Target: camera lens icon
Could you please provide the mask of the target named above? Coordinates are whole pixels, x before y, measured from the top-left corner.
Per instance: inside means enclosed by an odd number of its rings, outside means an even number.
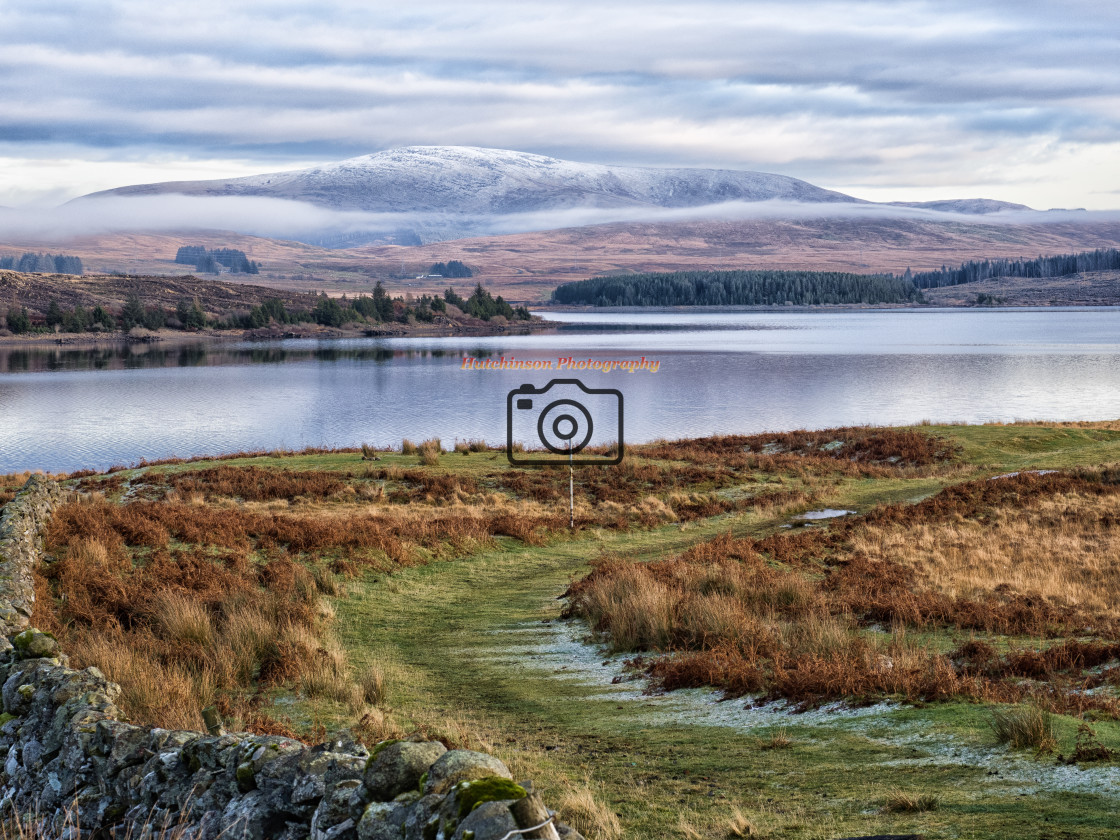
[[[593,419],[585,406],[575,400],[561,399],[548,404],[540,414],[537,425],[538,437],[548,450],[557,454],[575,454],[583,450],[591,440],[594,429]]]
[[[507,394],[507,457],[511,464],[520,466],[564,464],[585,465],[620,464],[623,457],[623,401],[621,392],[616,389],[591,389],[576,379],[557,379],[540,388],[525,384]]]

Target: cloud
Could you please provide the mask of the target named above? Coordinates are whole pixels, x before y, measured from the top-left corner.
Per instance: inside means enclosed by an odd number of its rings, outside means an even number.
[[[497,235],[622,222],[649,223],[767,219],[890,219],[1011,225],[1077,222],[1120,222],[1120,211],[1006,211],[982,216],[879,204],[803,203],[781,201],[743,202],[739,201],[684,208],[607,208],[581,207],[484,216],[447,213],[379,213],[332,210],[304,202],[261,197],[210,197],[169,194],[153,196],[108,196],[85,199],[56,208],[33,211],[0,208],[0,238],[12,241],[63,241],[71,237],[122,232],[185,232],[193,230],[227,230],[246,234],[316,243],[343,234],[388,234],[404,230],[416,231],[426,240],[468,236]]]
[[[1037,204],[1099,202],[1086,192],[1062,198],[1057,190],[1088,172],[1093,148],[1117,142],[1120,82],[1120,7],[1086,0],[1061,3],[1004,0],[743,2],[739,0],[558,2],[549,4],[432,2],[418,5],[342,0],[241,0],[176,3],[7,0],[0,8],[6,48],[0,52],[0,155],[49,160],[59,147],[83,146],[134,163],[175,156],[257,161],[262,172],[313,159],[324,162],[400,144],[462,144],[516,148],[590,161],[666,165],[733,166],[815,178],[829,184],[890,182],[924,189],[943,184],[995,188],[995,197]],[[1027,165],[1043,175],[1030,194],[1010,194],[1023,180],[1005,162],[1022,159],[1022,149],[1031,150]],[[9,187],[20,196],[36,189],[31,179]],[[1120,181],[1120,163],[1095,175]]]

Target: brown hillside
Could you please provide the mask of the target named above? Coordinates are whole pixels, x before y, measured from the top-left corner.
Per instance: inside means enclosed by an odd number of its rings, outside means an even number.
[[[90,272],[122,271],[142,275],[180,275],[184,267],[173,262],[177,247],[186,244],[238,248],[262,265],[252,282],[300,293],[325,291],[354,294],[370,291],[379,280],[394,294],[435,292],[453,284],[463,292],[477,280],[513,302],[546,300],[556,284],[599,274],[707,268],[773,268],[839,270],[862,272],[925,270],[969,260],[996,257],[1030,257],[1120,246],[1120,223],[1100,222],[1029,224],[893,218],[805,219],[608,224],[511,235],[455,240],[420,246],[381,245],[332,250],[298,243],[217,231],[161,234],[109,234],[76,238],[65,242],[0,242],[0,254],[18,254],[25,250],[63,251],[80,256]],[[470,280],[418,279],[434,262],[462,259],[477,275]],[[223,274],[222,282],[233,286],[241,281]]]
[[[129,296],[136,295],[148,306],[156,305],[173,310],[181,300],[191,301],[197,296],[206,311],[219,313],[229,310],[248,310],[269,298],[280,298],[288,308],[312,309],[315,304],[314,296],[295,294],[264,286],[205,280],[189,275],[174,277],[140,277],[25,274],[9,271],[0,271],[0,307],[25,306],[32,312],[45,313],[51,300],[56,300],[62,309],[69,310],[78,305],[89,308],[99,305],[117,311]]]

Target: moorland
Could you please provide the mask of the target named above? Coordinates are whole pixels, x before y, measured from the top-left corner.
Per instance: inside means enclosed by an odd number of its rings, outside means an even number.
[[[215,704],[231,727],[313,740],[341,726],[370,743],[414,732],[497,754],[517,772],[529,769],[566,819],[590,837],[831,837],[891,833],[944,837],[1108,837],[1114,835],[1120,741],[1120,616],[1116,604],[1120,526],[1120,424],[1102,423],[860,428],[658,442],[632,447],[624,464],[575,471],[575,529],[568,528],[566,470],[510,467],[503,454],[475,441],[403,443],[400,449],[241,453],[216,459],[147,463],[62,477],[72,494],[53,516],[45,541],[53,559],[39,570],[34,625],[54,633],[77,666],[96,665],[124,688],[119,703],[133,721],[201,729],[201,708]],[[0,500],[10,499],[26,475],[0,478]]]

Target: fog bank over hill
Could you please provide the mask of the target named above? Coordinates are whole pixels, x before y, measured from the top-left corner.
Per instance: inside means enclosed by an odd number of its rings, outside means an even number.
[[[708,219],[864,217],[941,218],[948,216],[1039,222],[1046,217],[1022,205],[984,199],[882,204],[862,200],[783,175],[726,169],[628,167],[583,163],[508,150],[450,146],[413,146],[376,153],[321,167],[220,180],[166,182],[122,187],[82,197],[38,219],[25,215],[0,217],[0,224],[89,233],[117,230],[224,229],[336,247],[374,243],[415,245],[474,236],[500,235],[619,222],[666,222]]]

